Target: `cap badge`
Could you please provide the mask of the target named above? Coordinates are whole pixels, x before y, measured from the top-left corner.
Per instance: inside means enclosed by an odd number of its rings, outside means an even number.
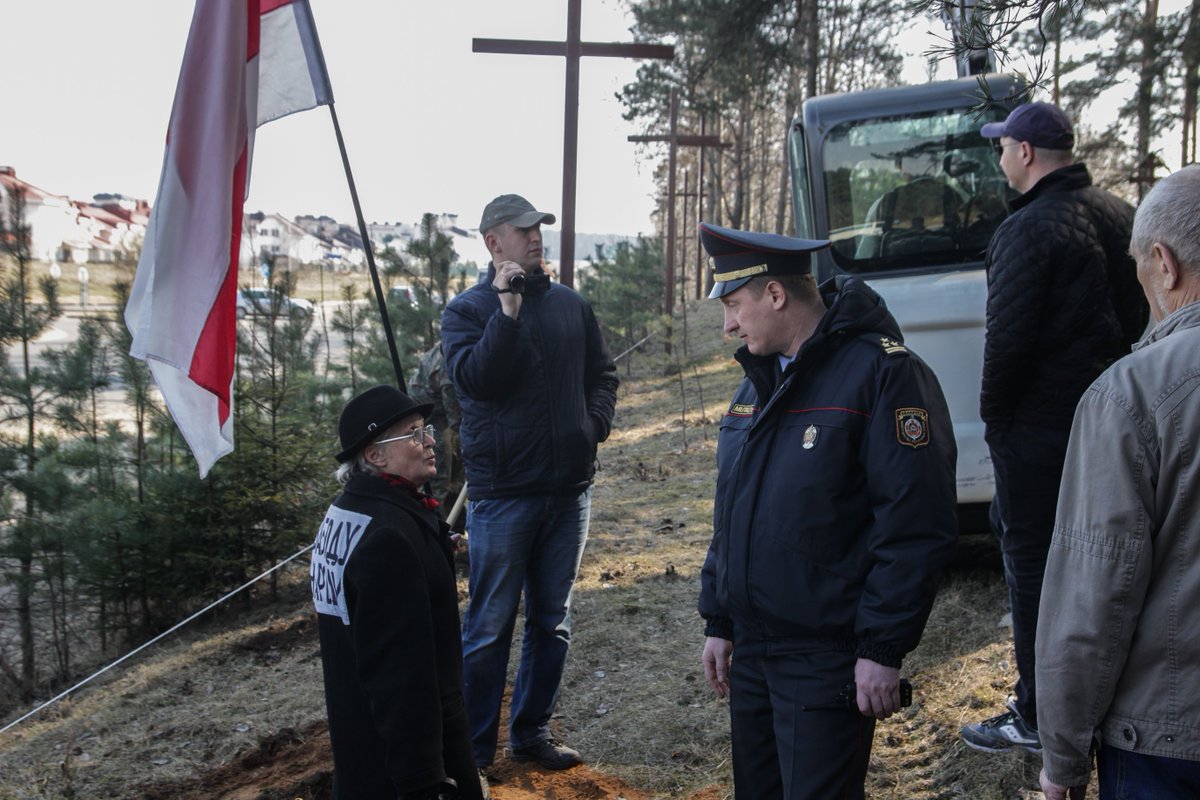
[[[813,449],[818,439],[819,431],[815,425],[810,425],[804,432],[802,440],[802,448],[808,450]]]
[[[929,444],[928,414],[926,410],[918,408],[901,408],[896,410],[896,429],[898,442],[903,445],[917,448]]]

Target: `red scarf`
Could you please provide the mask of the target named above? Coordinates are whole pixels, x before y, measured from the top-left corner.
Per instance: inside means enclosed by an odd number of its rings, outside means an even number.
[[[427,509],[431,511],[435,510],[440,506],[440,502],[433,497],[422,493],[417,485],[409,480],[398,475],[387,473],[379,473],[380,477],[391,485],[406,490],[415,498]]]

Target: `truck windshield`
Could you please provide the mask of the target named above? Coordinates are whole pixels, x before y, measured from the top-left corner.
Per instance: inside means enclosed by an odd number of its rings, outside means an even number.
[[[982,260],[993,231],[1008,213],[1008,201],[1013,195],[999,166],[993,141],[979,135],[981,125],[1007,115],[1002,108],[979,114],[962,110],[936,112],[924,115],[853,121],[835,126],[822,142],[822,168],[833,257],[843,270],[860,273],[951,267]]]

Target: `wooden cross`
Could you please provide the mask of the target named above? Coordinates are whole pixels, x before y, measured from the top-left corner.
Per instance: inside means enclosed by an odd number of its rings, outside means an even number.
[[[677,130],[678,100],[676,91],[672,89],[670,97],[670,114],[669,133],[665,136],[641,135],[627,137],[630,142],[667,142],[669,146],[667,204],[668,216],[666,252],[666,286],[664,300],[664,312],[668,315],[673,314],[674,301],[676,224],[675,219],[676,179],[675,181],[677,148],[681,146],[726,147],[719,137],[707,135],[680,135]]]
[[[561,213],[560,280],[564,286],[573,286],[573,275],[575,232],[575,208],[577,157],[579,90],[579,65],[581,56],[670,59],[674,56],[674,46],[636,43],[604,43],[582,42],[580,38],[581,0],[568,0],[568,14],[567,37],[565,42],[477,38],[473,38],[473,53],[492,53],[565,56],[567,63],[565,102],[563,163],[563,196]]]

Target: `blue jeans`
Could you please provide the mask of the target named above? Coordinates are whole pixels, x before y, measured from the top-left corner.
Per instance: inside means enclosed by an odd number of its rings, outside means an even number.
[[[556,705],[571,633],[570,608],[573,587],[586,542],[592,489],[576,493],[527,495],[469,501],[467,522],[470,563],[470,598],[463,625],[464,693],[476,761],[480,768],[491,764],[495,756],[501,706],[518,605],[524,590],[525,610],[521,656],[510,705],[510,744],[516,749],[549,738],[549,721]]]
[[[1101,746],[1097,753],[1097,766],[1100,800],[1174,800],[1200,797],[1200,762],[1136,753],[1109,746]]]
[[[995,491],[990,510],[991,526],[999,540],[1011,607],[1014,647],[1018,678],[1014,691],[1014,706],[1024,720],[1036,729],[1035,640],[1042,585],[1052,535],[1069,431],[1016,424],[1000,430],[988,428],[986,439],[989,446],[995,480]]]

